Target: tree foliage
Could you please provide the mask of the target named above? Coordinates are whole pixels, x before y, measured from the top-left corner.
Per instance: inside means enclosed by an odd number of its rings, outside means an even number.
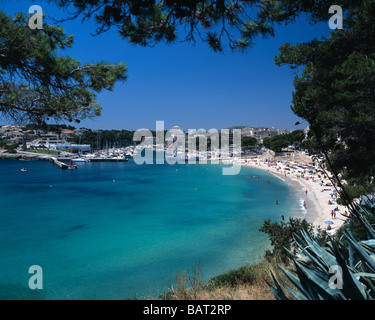
[[[90,129],[86,129],[81,136],[82,137],[76,136],[73,138],[73,142],[76,143],[80,142],[83,144],[87,144],[91,145],[95,149],[99,149],[104,148],[108,145],[109,146],[128,146],[134,143],[133,139],[134,131],[122,130],[106,130],[94,131]]]
[[[101,108],[95,96],[104,89],[111,91],[117,81],[126,79],[126,72],[127,68],[123,63],[115,64],[110,64],[106,62],[83,64],[71,57],[58,55],[56,51],[70,48],[73,44],[73,36],[66,35],[61,27],[44,24],[42,29],[31,30],[28,26],[28,16],[18,13],[14,18],[7,16],[4,11],[0,11],[0,115],[19,123],[36,122],[40,123],[53,118],[57,120],[78,120],[99,115]]]
[[[247,150],[252,148],[256,148],[258,146],[258,142],[256,138],[254,137],[243,137],[241,140],[241,145],[243,149]]]
[[[280,151],[284,148],[288,147],[289,146],[294,146],[299,147],[303,145],[302,141],[303,142],[305,138],[305,135],[303,130],[295,130],[287,134],[278,135],[273,137],[267,137],[263,139],[263,144],[265,147],[274,151]]]
[[[288,64],[293,69],[303,67],[302,72],[295,77],[292,109],[299,116],[305,119],[310,123],[310,127],[320,145],[320,149],[328,151],[331,157],[332,169],[343,172],[346,179],[355,177],[359,182],[364,183],[372,180],[375,173],[375,67],[375,3],[371,1],[360,1],[345,19],[344,29],[333,32],[330,37],[320,40],[314,40],[296,45],[286,44],[280,47],[280,55],[275,59],[278,65]]]
[[[295,218],[290,217],[287,222],[283,221],[279,222],[273,222],[269,219],[265,221],[261,228],[258,230],[268,234],[272,247],[272,251],[266,251],[266,258],[274,257],[280,261],[286,263],[290,257],[287,252],[295,250],[295,242],[294,235],[301,235],[303,231],[307,232],[310,234],[314,234],[314,225],[310,223],[305,219],[301,219]],[[326,234],[326,233],[318,228],[318,234],[319,238],[323,240]]]
[[[135,44],[145,46],[152,46],[160,42],[172,43],[179,39],[178,34],[184,34],[179,40],[193,42],[198,38],[205,42],[215,51],[222,52],[226,44],[231,50],[243,50],[249,47],[257,36],[267,37],[274,35],[274,23],[292,23],[296,17],[304,13],[308,14],[311,22],[322,21],[328,21],[329,17],[328,9],[332,5],[332,1],[322,0],[299,0],[295,1],[283,0],[167,0],[160,1],[155,0],[50,0],[61,7],[66,8],[71,12],[69,20],[80,17],[84,20],[93,17],[98,25],[97,33],[101,33],[115,27],[122,37]],[[353,5],[353,1],[339,0],[334,3],[348,8]]]

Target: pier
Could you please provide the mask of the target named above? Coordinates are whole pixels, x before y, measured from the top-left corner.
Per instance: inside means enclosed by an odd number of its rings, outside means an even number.
[[[94,157],[92,158],[84,158],[89,162],[126,162],[130,160],[126,158],[110,158],[112,157],[104,158],[98,158]],[[57,158],[58,161],[68,161],[72,160],[74,162],[75,159],[73,158]]]
[[[56,158],[54,157],[50,157],[50,161],[56,165],[58,167],[62,169],[67,169],[69,168],[69,164],[68,166],[67,164],[60,161]]]
[[[126,162],[129,160],[125,158],[91,158],[90,157],[89,162]]]
[[[62,169],[76,169],[78,168],[77,165],[73,164],[73,162],[74,161],[70,160],[70,164],[69,165],[61,161],[59,161],[56,157],[54,163]]]

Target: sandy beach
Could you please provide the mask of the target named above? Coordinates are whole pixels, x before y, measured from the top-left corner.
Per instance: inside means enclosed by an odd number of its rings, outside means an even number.
[[[326,231],[333,236],[339,228],[343,225],[347,218],[344,214],[350,211],[344,206],[338,205],[337,201],[339,194],[335,192],[336,188],[328,178],[314,168],[308,167],[304,164],[300,165],[306,168],[297,167],[298,163],[287,161],[270,161],[258,158],[251,159],[243,159],[236,164],[260,169],[264,170],[284,180],[290,187],[299,189],[305,195],[306,212],[306,219],[315,225],[319,226],[323,229],[327,229],[328,224],[325,221],[332,221],[331,229]]]

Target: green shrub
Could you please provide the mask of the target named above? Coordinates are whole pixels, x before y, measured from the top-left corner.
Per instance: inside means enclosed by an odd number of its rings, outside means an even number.
[[[4,149],[9,153],[16,153],[16,148],[20,145],[16,144],[8,144],[4,146]]]
[[[362,186],[360,185],[344,185],[344,188],[346,193],[349,198],[350,202],[351,202],[355,199],[359,198],[362,195],[367,194],[369,190],[373,190],[375,188],[371,185]],[[337,201],[338,204],[341,205],[347,206],[349,204],[347,200],[346,201],[344,197],[340,197]]]
[[[219,275],[212,278],[207,282],[210,287],[218,287],[229,286],[233,287],[241,284],[248,283],[252,283],[255,281],[255,277],[254,266],[246,264],[238,269],[231,270],[228,272]]]
[[[283,221],[279,222],[273,222],[269,219],[264,221],[264,223],[259,230],[260,231],[268,234],[272,247],[272,251],[267,249],[265,257],[269,260],[273,258],[282,263],[288,263],[289,259],[288,251],[293,251],[295,248],[295,235],[301,235],[301,232],[305,230],[310,234],[314,234],[314,225],[305,219],[301,219],[295,218],[290,217],[287,222]],[[317,233],[320,240],[323,241],[326,235],[326,231],[318,228]]]

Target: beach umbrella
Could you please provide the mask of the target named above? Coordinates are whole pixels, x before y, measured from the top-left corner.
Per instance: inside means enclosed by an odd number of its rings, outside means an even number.
[[[331,221],[329,220],[324,222],[327,224],[335,224]]]

